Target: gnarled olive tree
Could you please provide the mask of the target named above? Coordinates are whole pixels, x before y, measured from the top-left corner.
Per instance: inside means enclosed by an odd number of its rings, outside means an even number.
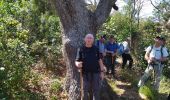
[[[63,50],[63,54],[66,64],[67,68],[66,81],[65,89],[66,89],[69,95],[69,100],[78,100],[80,96],[79,87],[79,75],[75,66],[75,60],[77,48],[83,43],[83,39],[86,33],[91,33],[95,35],[100,27],[105,21],[108,18],[112,8],[117,9],[118,9],[116,5],[115,4],[116,0],[99,0],[99,2],[95,11],[93,12],[87,9],[87,5],[85,2],[85,0],[52,0],[52,2],[55,6],[57,13],[60,18],[62,29],[62,36]]]

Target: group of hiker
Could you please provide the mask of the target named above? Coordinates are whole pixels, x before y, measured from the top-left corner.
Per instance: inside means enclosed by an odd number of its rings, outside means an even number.
[[[81,70],[82,74],[82,82],[83,80],[82,91],[83,91],[82,96],[81,96],[83,100],[89,100],[89,92],[90,88],[92,90],[93,100],[100,100],[100,90],[102,81],[104,77],[104,73],[109,74],[111,74],[114,78],[115,74],[115,67],[117,55],[121,55],[123,63],[122,64],[122,69],[124,69],[127,62],[128,60],[129,62],[128,67],[126,68],[131,69],[133,64],[133,60],[130,54],[130,38],[126,38],[126,40],[121,43],[117,43],[115,37],[111,35],[107,41],[107,39],[105,35],[100,37],[99,39],[95,41],[95,37],[91,34],[87,34],[84,39],[84,44],[78,49],[75,64],[78,69]],[[163,66],[163,62],[167,60],[168,55],[167,49],[165,46],[165,39],[160,37],[157,37],[154,39],[155,43],[153,46],[149,46],[146,50],[145,58],[148,62],[148,66],[138,84],[139,87],[144,85],[144,84],[147,79],[151,74],[151,71],[155,70],[155,88],[158,89],[159,87],[160,79],[162,71]]]

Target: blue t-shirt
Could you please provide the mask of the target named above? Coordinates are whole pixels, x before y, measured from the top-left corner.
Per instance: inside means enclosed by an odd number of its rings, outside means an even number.
[[[116,51],[118,48],[118,44],[116,43],[111,44],[109,41],[108,43],[107,43],[105,48],[107,49],[105,50],[116,52]]]

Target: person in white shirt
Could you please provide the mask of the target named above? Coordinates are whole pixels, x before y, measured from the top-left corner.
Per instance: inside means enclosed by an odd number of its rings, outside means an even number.
[[[146,69],[144,74],[141,78],[138,84],[138,88],[139,87],[143,86],[148,78],[152,73],[154,70],[155,74],[155,80],[154,84],[155,90],[158,90],[159,89],[159,85],[161,78],[163,66],[163,64],[161,64],[167,60],[169,59],[167,58],[169,54],[168,53],[166,48],[162,46],[162,42],[161,38],[157,36],[154,40],[155,42],[156,43],[152,46],[150,46],[146,49],[145,58],[146,59],[148,63],[148,67]]]
[[[124,68],[127,63],[127,61],[129,61],[129,65],[128,68],[131,69],[133,64],[133,60],[131,55],[130,54],[130,48],[129,44],[130,42],[130,38],[127,38],[126,41],[122,42],[124,48],[122,56],[123,62],[122,66],[123,70]]]

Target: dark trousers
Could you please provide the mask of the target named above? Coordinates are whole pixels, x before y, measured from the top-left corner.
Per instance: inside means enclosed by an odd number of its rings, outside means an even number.
[[[89,100],[90,96],[90,92],[93,97],[93,100],[100,100],[100,95],[101,81],[100,73],[85,73],[87,74],[83,74],[83,91],[84,93],[83,100]]]
[[[106,62],[107,74],[108,74],[111,69],[111,72],[114,76],[115,68],[115,63],[116,57],[114,55],[114,57],[110,55],[106,55]]]
[[[122,56],[123,61],[122,68],[124,68],[127,63],[127,61],[129,61],[129,65],[128,68],[132,68],[133,60],[130,54],[127,54],[123,53]]]

